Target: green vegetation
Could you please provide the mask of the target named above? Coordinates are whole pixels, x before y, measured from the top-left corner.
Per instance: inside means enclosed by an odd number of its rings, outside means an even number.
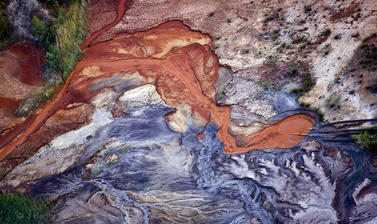
[[[322,55],[325,56],[329,54],[331,52],[332,48],[330,44],[326,44],[321,50]]]
[[[293,66],[295,67],[291,67],[290,70],[289,75],[292,77],[296,77],[294,76],[298,75],[298,71],[297,67]]]
[[[328,38],[331,34],[331,30],[329,29],[327,29],[325,30],[320,33],[320,37]]]
[[[341,39],[341,35],[340,34],[336,34],[334,37],[335,40],[337,40]]]
[[[296,67],[292,67],[289,73],[289,74],[291,77],[295,77],[300,76],[301,78],[302,87],[300,88],[295,89],[291,90],[291,93],[299,94],[301,96],[305,94],[307,92],[311,90],[311,89],[314,85],[314,83],[309,72],[305,72],[304,74],[300,74],[297,69]]]
[[[82,54],[80,46],[86,32],[86,19],[84,11],[82,5],[77,2],[71,4],[65,13],[59,13],[58,21],[63,21],[63,23],[59,23],[56,31],[58,39],[58,45],[60,49],[63,59],[63,68],[64,78],[66,78],[74,68],[76,64],[81,58]],[[58,10],[60,12],[63,10]]]
[[[306,102],[299,101],[299,99],[296,99],[296,102],[298,102],[299,106],[305,108],[310,109],[315,111],[318,116],[319,121],[322,121],[323,123],[324,119],[324,114],[318,109],[312,108],[310,104],[308,103],[304,103]]]
[[[352,137],[361,147],[362,148],[366,150],[372,154],[377,154],[377,133],[373,133],[367,130],[366,131],[360,134],[354,135]],[[370,129],[377,129],[377,126],[373,126],[375,127],[367,128]]]
[[[35,93],[29,98],[23,100],[15,112],[15,116],[20,117],[26,116],[37,109],[45,102],[53,96],[56,90],[57,85],[55,86],[46,86],[42,89]]]
[[[64,80],[68,76],[82,56],[82,53],[80,47],[86,31],[86,20],[84,10],[81,3],[77,2],[72,2],[68,8],[58,7],[58,13],[57,24],[53,25],[47,22],[41,22],[38,17],[34,16],[32,20],[32,32],[39,40],[39,44],[43,47],[46,52],[46,62],[48,69],[62,75]]]
[[[274,86],[271,82],[267,81],[259,81],[258,80],[257,85],[261,87],[265,90],[272,90],[276,88]]]
[[[75,67],[77,63],[81,58],[82,54],[80,46],[86,32],[86,19],[82,1],[80,0],[61,1],[51,0],[45,0],[44,3],[51,7],[51,14],[57,16],[57,22],[53,24],[47,21],[41,21],[38,17],[34,16],[32,19],[32,33],[39,39],[39,44],[46,52],[45,62],[47,66],[47,71],[57,75],[53,81],[47,82],[47,85],[43,89],[21,103],[15,113],[16,116],[26,116],[39,107],[46,101],[52,97],[55,92],[57,87],[62,84]],[[59,7],[52,7],[57,5]]]
[[[281,43],[279,47],[277,48],[278,52],[282,53],[284,49],[292,49],[292,46],[286,43],[287,42],[282,42],[284,43]]]
[[[264,20],[264,22],[265,24],[271,21],[280,17],[280,11],[282,10],[280,7],[279,9],[272,11],[273,12],[269,15],[265,15],[267,16]]]
[[[0,50],[5,48],[7,45],[7,40],[9,33],[9,22],[6,17],[4,11],[8,3],[8,0],[0,0]]]
[[[48,213],[47,206],[32,199],[28,197],[23,195],[9,194],[0,194],[0,223],[5,224],[38,224],[47,223]]]
[[[292,44],[296,44],[304,42],[307,42],[308,41],[306,37],[304,36],[297,36],[292,40]]]
[[[340,97],[335,95],[334,95],[330,96],[330,97],[326,99],[326,106],[331,109],[338,108],[340,108]]]
[[[308,12],[312,11],[311,6],[309,5],[305,6],[304,7],[304,12],[306,13],[310,13]]]
[[[279,61],[279,55],[269,55],[267,58],[267,62],[270,63],[274,64],[275,63]]]
[[[362,68],[371,71],[376,71],[377,69],[377,48],[375,44],[373,43],[371,44],[362,44],[360,47],[360,58],[358,62],[361,67]]]
[[[366,42],[367,42],[372,39],[377,37],[377,33],[374,33],[369,36],[363,39],[364,44]]]
[[[32,19],[32,34],[38,38],[39,40],[39,44],[45,51],[49,51],[50,47],[54,45],[55,39],[54,29],[51,23],[48,22],[44,23],[40,21],[38,17],[34,16]]]
[[[218,100],[219,98],[220,100],[224,98],[225,97],[224,93],[220,93],[218,96]]]
[[[280,29],[275,29],[274,31],[273,29],[272,36],[271,37],[273,41],[277,40],[279,38],[280,34]]]

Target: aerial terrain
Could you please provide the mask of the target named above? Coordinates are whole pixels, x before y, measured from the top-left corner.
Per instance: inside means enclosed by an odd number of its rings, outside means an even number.
[[[304,1],[282,0],[234,0],[0,0],[0,151],[0,223],[127,223],[131,224],[162,223],[222,223],[226,224],[283,223],[377,223],[377,0],[310,0]]]

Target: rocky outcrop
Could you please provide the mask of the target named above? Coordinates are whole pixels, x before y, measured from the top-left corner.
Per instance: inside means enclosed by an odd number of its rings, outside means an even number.
[[[36,40],[36,38],[32,35],[31,30],[31,18],[35,15],[46,20],[51,19],[49,16],[48,10],[44,9],[40,3],[36,0],[10,0],[6,10],[7,17],[10,22],[11,27],[12,31],[12,40]]]

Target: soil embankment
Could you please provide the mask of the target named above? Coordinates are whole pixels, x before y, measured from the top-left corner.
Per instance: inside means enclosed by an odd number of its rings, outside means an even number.
[[[252,135],[239,138],[232,136],[228,131],[231,112],[231,107],[216,105],[214,84],[217,78],[217,73],[220,66],[216,56],[210,49],[212,41],[208,36],[191,30],[180,21],[169,21],[147,31],[130,34],[121,34],[106,42],[102,42],[91,46],[90,43],[103,32],[117,24],[127,8],[128,1],[120,0],[118,6],[117,17],[111,24],[96,32],[83,43],[84,56],[70,75],[57,95],[41,109],[26,128],[13,130],[13,134],[16,138],[6,138],[0,142],[1,151],[0,160],[4,159],[13,150],[23,143],[47,121],[53,114],[71,104],[86,102],[99,93],[102,88],[110,87],[112,82],[105,82],[116,75],[120,76],[122,80],[138,79],[144,84],[154,84],[165,103],[175,108],[175,112],[168,115],[166,119],[170,127],[176,131],[184,132],[191,124],[202,129],[209,121],[220,128],[216,136],[224,143],[224,153],[239,153],[258,148],[271,147],[287,148],[295,145],[302,141],[305,137],[294,134],[309,131],[315,123],[313,119],[306,115],[297,115],[284,119],[278,123]]]
[[[14,116],[14,113],[21,101],[25,98],[36,92],[38,89],[42,88],[42,71],[41,67],[44,59],[44,52],[37,47],[29,43],[18,43],[16,44],[12,44],[0,54],[0,79],[2,80],[0,84],[0,139],[3,141],[4,133],[9,131],[23,120]]]

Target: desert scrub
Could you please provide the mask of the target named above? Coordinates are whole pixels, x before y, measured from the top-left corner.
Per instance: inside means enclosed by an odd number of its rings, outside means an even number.
[[[273,64],[279,61],[280,58],[279,55],[269,55],[267,58],[267,63],[269,63]]]
[[[0,3],[0,50],[4,49],[7,45],[8,44],[7,40],[9,36],[9,22],[6,17],[4,11],[8,3],[8,0],[1,0]]]
[[[264,89],[265,91],[268,90],[274,90],[275,88],[273,84],[271,82],[267,81],[259,81],[258,80],[257,85]]]
[[[377,48],[375,44],[374,43],[370,44],[365,44],[365,43],[360,46],[360,58],[358,62],[358,63],[362,69],[365,69],[371,71],[376,71],[377,69]]]
[[[294,77],[298,75],[299,74],[298,71],[297,67],[293,66],[292,68],[291,66],[289,73],[288,72],[289,76]]]
[[[329,109],[340,108],[340,97],[335,95],[334,95],[330,96],[330,97],[326,99],[326,105]]]
[[[293,89],[292,88],[291,93],[297,94],[300,96],[301,96],[310,91],[314,85],[314,83],[311,77],[311,76],[310,72],[305,72],[304,74],[300,74],[295,66],[290,69],[290,71],[288,74],[292,77],[299,77],[302,79],[300,80],[302,87],[300,88]]]
[[[356,135],[352,135],[352,137],[361,147],[362,148],[366,150],[372,154],[376,155],[377,153],[377,133],[374,133],[366,129],[365,132]],[[373,127],[367,129],[372,129],[377,130],[377,126],[375,126]]]
[[[280,17],[280,13],[282,10],[282,8],[279,8],[279,9],[272,11],[270,15],[266,14],[268,15],[264,15],[267,16],[264,20],[264,22],[265,24],[269,22],[279,18]]]
[[[38,224],[47,223],[48,219],[48,210],[46,205],[42,203],[36,201],[24,195],[10,194],[0,194],[0,223],[5,224]]]
[[[330,44],[326,44],[321,50],[322,55],[325,56],[326,56],[331,52],[332,48]]]
[[[271,37],[272,40],[274,41],[278,39],[280,35],[280,29],[277,29],[273,30]]]
[[[15,116],[18,117],[24,117],[29,115],[29,114],[37,109],[45,102],[53,96],[56,90],[56,86],[45,86],[44,88],[38,91],[28,98],[23,100],[18,107],[15,112]]]
[[[377,38],[377,33],[374,33],[369,36],[363,39],[363,43],[365,43],[369,41],[374,38]]]
[[[328,38],[331,34],[331,30],[330,29],[326,29],[320,33],[320,37],[324,38]]]
[[[297,36],[292,40],[292,44],[296,44],[304,42],[307,42],[308,41],[306,37],[304,36]]]

